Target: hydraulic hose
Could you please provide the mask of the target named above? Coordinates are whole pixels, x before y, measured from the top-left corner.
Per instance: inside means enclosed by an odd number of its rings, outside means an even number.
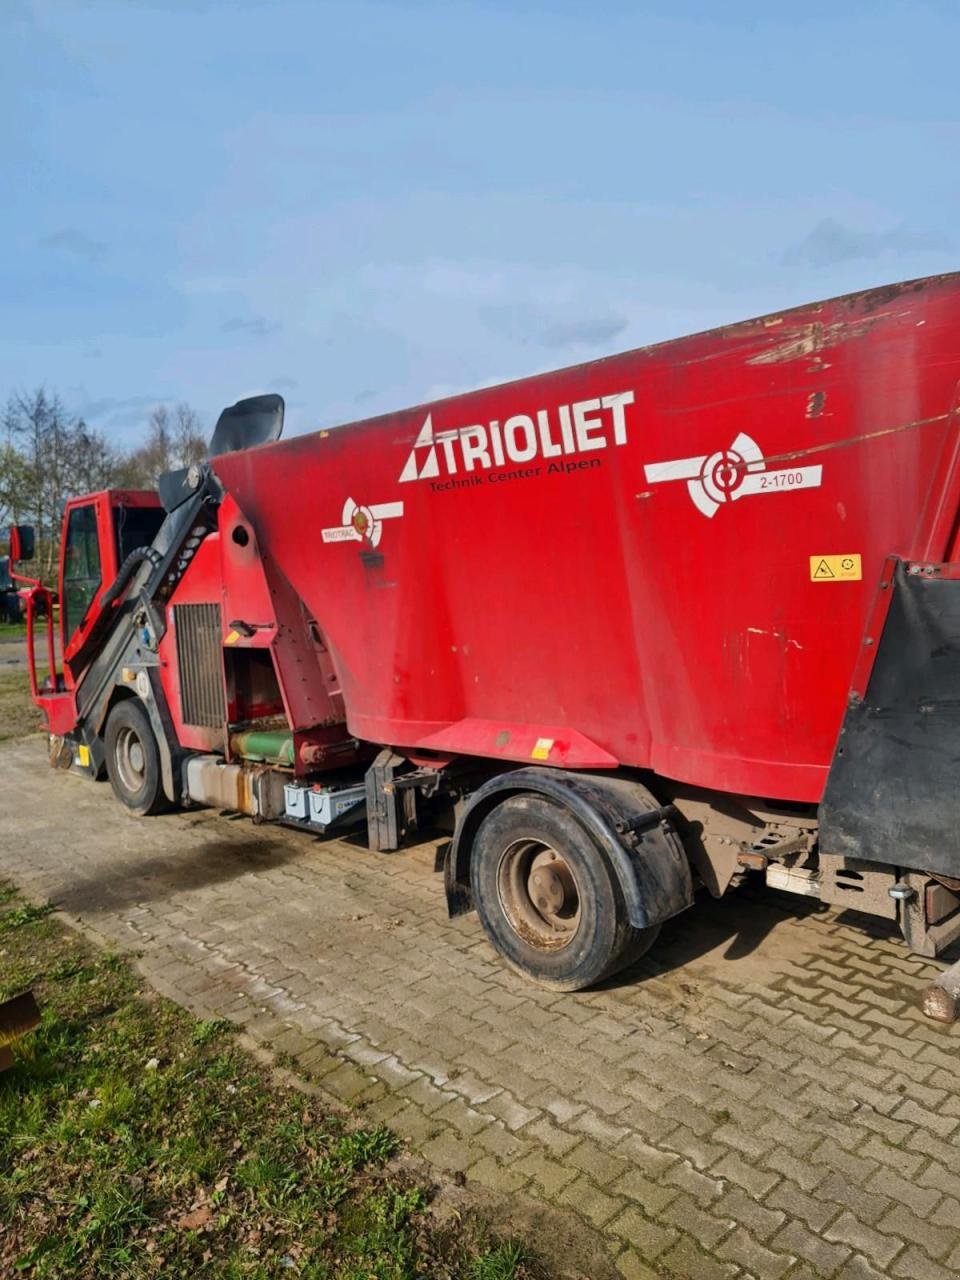
[[[146,560],[150,560],[155,566],[159,558],[153,547],[146,546],[133,549],[123,561],[111,586],[104,592],[100,602],[102,608],[107,609],[122,595],[137,569]]]

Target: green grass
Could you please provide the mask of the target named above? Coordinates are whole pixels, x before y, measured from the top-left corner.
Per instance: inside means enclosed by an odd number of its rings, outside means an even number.
[[[525,1248],[520,1242],[508,1241],[493,1247],[471,1259],[466,1268],[466,1280],[510,1280],[522,1273],[522,1269],[528,1259]]]
[[[14,623],[4,621],[0,623],[0,641],[11,640],[25,640],[27,633],[25,618]],[[47,628],[47,617],[43,615],[34,617],[34,629],[35,639],[45,640]],[[59,618],[58,611],[55,607],[54,616],[54,627],[57,631]]]
[[[441,1229],[428,1214],[429,1192],[389,1162],[400,1148],[395,1135],[382,1127],[364,1127],[294,1088],[282,1086],[237,1045],[229,1023],[198,1020],[146,989],[123,959],[95,951],[41,908],[24,903],[10,887],[0,886],[0,1000],[32,987],[43,1010],[42,1027],[15,1044],[16,1065],[0,1077],[0,1275],[41,1280],[81,1280],[215,1277],[224,1280],[411,1280],[422,1276],[482,1280],[522,1280],[536,1275],[520,1246],[489,1241],[475,1224]]]
[[[44,723],[41,712],[35,707],[30,697],[29,678],[25,670],[12,672],[0,672],[0,742],[38,731]]]

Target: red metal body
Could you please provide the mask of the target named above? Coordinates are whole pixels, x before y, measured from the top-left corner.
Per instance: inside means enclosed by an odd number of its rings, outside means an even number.
[[[225,492],[214,533],[203,534],[166,601],[159,674],[179,745],[229,754],[228,724],[282,716],[293,730],[298,774],[332,761],[348,735],[437,764],[459,755],[582,769],[632,766],[699,787],[792,802],[820,801],[849,693],[864,689],[887,603],[888,560],[957,561],[960,478],[957,390],[960,379],[960,276],[953,275],[857,294],[211,460]],[[176,609],[189,604],[220,607],[223,724],[184,716]],[[63,641],[63,682],[39,698],[54,733],[69,733],[76,720],[74,688],[97,644],[96,604]],[[97,494],[69,505],[93,504],[103,555],[97,601],[118,570],[116,512],[158,502],[153,494]]]
[[[641,767],[696,786],[798,802],[818,802],[888,556],[944,561],[956,557],[960,457],[955,407],[960,371],[960,276],[946,276],[842,298],[213,460],[229,498],[220,510],[220,532],[208,539],[171,599],[221,602],[225,641],[233,618],[256,628],[231,646],[269,648],[279,669],[286,717],[298,731],[344,715],[353,736],[435,759],[464,754],[581,768]],[[861,578],[815,576],[814,565],[828,557],[860,558]],[[179,716],[173,631],[161,649],[173,717]],[[182,743],[209,746],[210,735],[177,724]],[[232,539],[238,523],[248,536],[244,546]]]

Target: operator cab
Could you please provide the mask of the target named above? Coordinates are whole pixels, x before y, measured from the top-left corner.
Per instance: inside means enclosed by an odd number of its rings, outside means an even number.
[[[100,593],[114,581],[119,567],[134,548],[152,545],[165,516],[155,491],[109,490],[69,501],[64,512],[59,590],[61,603],[60,620],[61,651],[66,665],[81,646],[96,620],[97,612],[92,606]]]
[[[43,706],[52,732],[63,733],[73,715],[72,692],[85,666],[83,651],[102,616],[97,603],[116,577],[119,567],[134,548],[152,545],[166,515],[155,491],[106,490],[67,501],[63,517],[57,591],[60,604],[59,619],[55,620],[53,605],[56,594],[40,581],[17,572],[14,565],[35,559],[34,530],[29,526],[17,526],[10,530],[10,564],[13,580],[31,588],[25,593],[31,695],[36,703]],[[38,680],[33,646],[34,618],[46,615],[46,663],[49,674],[42,683]],[[58,633],[63,671],[58,671],[55,637]]]
[[[186,536],[189,526],[179,528],[177,511],[210,482],[209,466],[204,463],[160,476],[159,491],[107,490],[70,500],[64,510],[58,583],[60,605],[59,634],[63,670],[58,672],[53,615],[54,593],[44,583],[16,571],[17,563],[34,559],[34,532],[28,525],[10,529],[10,563],[13,580],[25,585],[28,663],[33,701],[43,708],[52,735],[69,734],[76,726],[79,712],[74,697],[92,660],[99,655],[117,618],[130,616],[118,607],[142,562],[149,560],[153,570],[157,567],[154,544],[166,519],[170,517],[179,536]],[[269,394],[242,400],[222,411],[211,439],[209,456],[255,448],[279,439],[283,428],[284,404],[281,396]],[[33,645],[33,620],[45,613],[49,621],[46,630],[48,676],[40,688]],[[176,555],[178,544],[164,551]]]

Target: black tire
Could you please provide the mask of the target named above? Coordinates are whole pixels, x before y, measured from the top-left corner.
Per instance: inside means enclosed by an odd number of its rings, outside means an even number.
[[[105,738],[105,760],[107,772],[114,793],[124,806],[133,813],[141,816],[158,813],[170,806],[163,789],[158,744],[146,713],[136,699],[126,699],[115,706],[108,716]]]
[[[476,834],[471,862],[473,901],[488,937],[510,967],[544,987],[566,991],[589,988],[639,958],[655,941],[660,925],[640,930],[630,926],[620,885],[605,856],[577,820],[565,809],[542,796],[527,793],[504,800],[483,819]]]

